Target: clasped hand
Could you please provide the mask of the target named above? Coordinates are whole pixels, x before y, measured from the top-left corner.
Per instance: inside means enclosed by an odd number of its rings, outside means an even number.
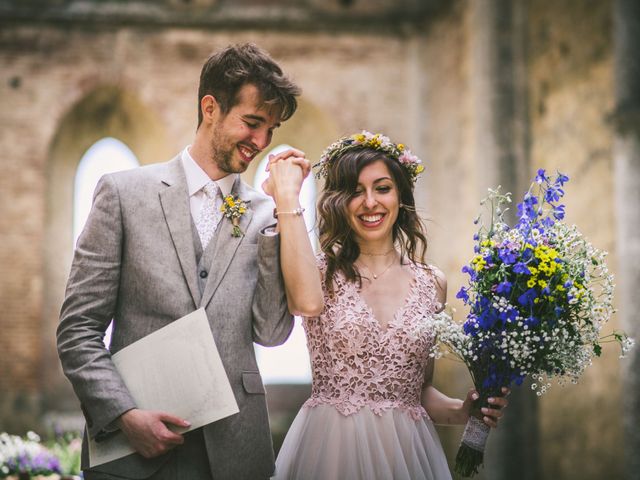
[[[268,164],[266,168],[270,175],[263,183],[262,187],[266,194],[272,197],[278,204],[278,199],[282,199],[286,197],[297,200],[304,180],[310,172],[310,163],[305,157],[305,153],[297,149],[292,148],[275,155],[270,155]]]

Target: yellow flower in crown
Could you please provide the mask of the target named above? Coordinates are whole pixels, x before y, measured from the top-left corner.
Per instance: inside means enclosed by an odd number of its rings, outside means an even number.
[[[232,235],[235,237],[239,237],[244,234],[239,226],[241,217],[247,210],[247,203],[239,198],[232,195],[227,195],[224,200],[220,208],[220,210],[226,218],[230,219],[233,226]]]
[[[411,153],[403,143],[395,144],[387,137],[381,134],[376,134],[366,131],[343,137],[326,148],[319,160],[313,167],[318,169],[316,173],[316,178],[327,178],[329,167],[334,160],[349,150],[359,148],[370,148],[375,150],[379,150],[398,162],[408,174],[412,182],[415,184],[418,177],[424,170],[424,166],[419,158]]]

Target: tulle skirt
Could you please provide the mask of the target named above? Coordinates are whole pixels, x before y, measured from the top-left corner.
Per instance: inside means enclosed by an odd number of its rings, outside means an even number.
[[[422,479],[437,480],[452,479],[437,432],[429,419],[413,420],[408,414],[396,409],[389,410],[378,416],[366,407],[351,415],[345,416],[329,405],[320,405],[312,407],[303,407],[296,417],[289,430],[278,455],[274,480],[418,480]]]

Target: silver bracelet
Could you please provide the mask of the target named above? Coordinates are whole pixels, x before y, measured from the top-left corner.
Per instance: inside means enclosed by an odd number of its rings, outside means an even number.
[[[276,208],[274,208],[273,213],[273,217],[277,219],[279,215],[289,215],[302,216],[305,210],[305,208],[300,207],[293,210],[294,211],[282,212],[278,212]]]

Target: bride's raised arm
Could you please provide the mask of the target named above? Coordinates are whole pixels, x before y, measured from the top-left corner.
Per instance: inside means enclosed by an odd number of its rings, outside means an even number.
[[[300,205],[299,198],[302,183],[309,172],[309,162],[304,157],[304,153],[295,149],[291,149],[270,158],[269,169],[270,176],[263,185],[263,189],[274,199],[276,206],[274,214],[277,219],[280,238],[280,259],[289,309],[292,314],[311,317],[319,315],[323,308],[323,295],[320,275],[302,214],[303,210]]]

